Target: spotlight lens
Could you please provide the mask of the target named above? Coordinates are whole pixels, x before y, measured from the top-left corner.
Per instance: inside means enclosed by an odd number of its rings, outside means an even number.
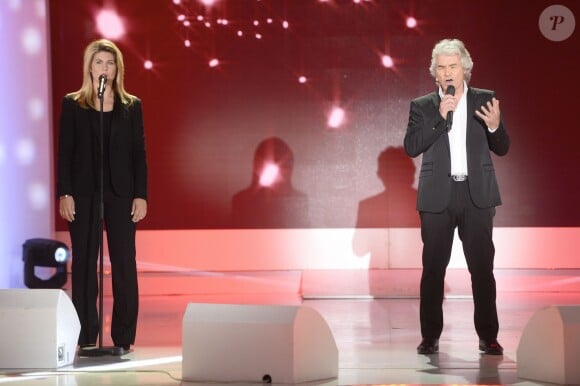
[[[66,261],[68,257],[68,253],[66,249],[62,247],[60,247],[56,249],[54,257],[56,262],[61,263],[67,262]]]

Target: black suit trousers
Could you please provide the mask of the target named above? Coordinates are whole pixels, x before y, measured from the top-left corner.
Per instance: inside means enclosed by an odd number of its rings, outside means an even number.
[[[104,218],[111,269],[113,298],[113,306],[111,322],[111,337],[115,345],[126,345],[133,344],[135,339],[138,313],[138,292],[135,239],[136,226],[131,219],[132,198],[116,197],[113,193],[104,192]],[[72,300],[80,320],[81,328],[78,345],[95,344],[99,331],[99,325],[97,305],[98,291],[97,265],[99,253],[100,194],[85,197],[81,196],[75,197],[75,220],[69,224],[73,256],[71,269],[72,279]]]
[[[470,275],[474,302],[474,321],[476,332],[481,339],[492,340],[497,338],[499,326],[496,305],[496,284],[493,271],[495,248],[492,240],[493,218],[495,214],[495,208],[478,208],[473,204],[469,191],[468,181],[452,183],[451,198],[447,209],[439,213],[421,212],[421,233],[423,244],[422,264],[423,268],[420,287],[420,311],[421,333],[424,338],[439,338],[443,328],[443,309],[445,272],[450,260],[455,229],[457,227]]]

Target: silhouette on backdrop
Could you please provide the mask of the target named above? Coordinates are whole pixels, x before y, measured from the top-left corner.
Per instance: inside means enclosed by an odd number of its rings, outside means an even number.
[[[377,176],[383,184],[385,189],[380,193],[359,201],[356,228],[395,227],[418,227],[420,223],[415,209],[417,193],[413,187],[415,168],[413,161],[408,157],[402,147],[389,147],[380,153],[378,160]]]
[[[293,187],[291,181],[294,164],[294,155],[289,146],[281,139],[277,137],[270,137],[261,141],[257,147],[254,154],[251,186],[235,194],[232,199],[232,226],[238,228],[297,228],[308,227],[308,203],[307,196]]]
[[[415,166],[413,162],[406,154],[402,147],[388,147],[379,154],[376,174],[384,186],[384,191],[359,201],[356,225],[352,243],[353,252],[360,257],[370,254],[368,276],[369,294],[378,295],[385,293],[385,283],[379,272],[373,269],[387,269],[389,266],[385,232],[380,231],[376,232],[367,229],[363,231],[362,228],[419,227],[420,221],[415,209],[417,193],[413,186],[415,171]]]

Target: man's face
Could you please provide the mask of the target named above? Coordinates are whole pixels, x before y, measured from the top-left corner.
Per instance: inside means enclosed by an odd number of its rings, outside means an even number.
[[[444,93],[445,93],[449,85],[453,85],[456,90],[462,90],[464,79],[464,68],[461,62],[459,55],[455,54],[451,55],[438,55],[436,58],[436,79],[438,83],[442,88]]]

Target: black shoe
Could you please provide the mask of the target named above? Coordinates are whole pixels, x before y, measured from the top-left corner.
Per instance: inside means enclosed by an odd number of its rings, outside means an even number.
[[[479,350],[484,352],[484,354],[491,355],[503,355],[503,347],[496,341],[498,340],[488,340],[480,339],[479,344]]]
[[[125,353],[127,353],[131,351],[130,346],[131,345],[128,344],[124,345],[116,345],[116,347],[118,347],[122,349]]]
[[[421,342],[417,348],[417,352],[418,354],[427,355],[433,354],[438,352],[439,348],[439,339],[423,338]]]

